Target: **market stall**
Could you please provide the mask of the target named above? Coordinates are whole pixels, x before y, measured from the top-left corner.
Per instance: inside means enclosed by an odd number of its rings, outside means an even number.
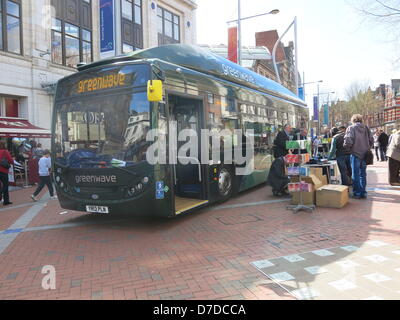
[[[13,144],[16,140],[19,147],[23,140],[30,141],[36,139],[47,139],[51,138],[51,131],[32,125],[27,119],[15,118],[0,118],[0,139],[6,140],[8,150],[17,158],[22,151]],[[10,184],[15,185],[17,175],[20,178],[24,179],[24,185],[26,186],[29,184],[28,179],[29,166],[28,161],[19,161],[17,159],[14,166],[11,166],[9,173]]]
[[[326,159],[328,152],[314,152],[314,157],[310,157],[311,149],[311,140],[303,141],[298,140],[296,141],[288,141],[285,146],[289,151],[285,161],[288,165],[287,172],[291,180],[288,186],[289,191],[292,195],[292,205],[287,208],[296,212],[302,210],[312,210],[316,207],[343,208],[348,202],[349,187],[341,185],[341,178],[339,169],[336,161],[330,161]],[[306,149],[308,153],[304,154],[299,153],[291,154],[295,149]],[[329,139],[324,141],[328,145],[324,148],[329,150]],[[319,142],[313,145],[319,147],[323,144]]]

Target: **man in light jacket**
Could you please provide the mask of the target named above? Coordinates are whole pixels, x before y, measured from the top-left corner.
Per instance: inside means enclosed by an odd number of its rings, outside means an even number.
[[[387,155],[389,159],[389,181],[390,185],[395,186],[400,186],[400,175],[399,177],[400,169],[400,130],[396,131],[398,132],[392,134],[392,139],[387,151]]]
[[[344,147],[351,152],[350,158],[352,169],[353,191],[353,198],[358,199],[367,198],[367,193],[366,188],[367,182],[366,163],[365,158],[367,153],[373,146],[373,138],[369,128],[363,124],[363,117],[359,114],[354,114],[351,119],[352,125],[348,127],[344,138]]]

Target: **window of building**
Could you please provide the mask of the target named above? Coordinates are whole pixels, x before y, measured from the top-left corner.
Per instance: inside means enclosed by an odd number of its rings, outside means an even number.
[[[127,53],[133,51],[138,48],[143,49],[143,38],[142,15],[142,0],[121,0],[121,10],[122,22],[121,20],[122,28],[122,47],[123,53]]]
[[[52,59],[53,63],[64,65],[70,67],[76,67],[79,62],[88,63],[93,62],[92,37],[92,25],[91,0],[52,0],[52,4],[55,9],[55,16],[52,20],[52,38],[51,36]]]
[[[0,116],[18,118],[19,116],[19,100],[14,98],[10,98],[2,97],[0,95]]]
[[[17,54],[22,54],[22,44],[21,40],[22,38],[21,11],[21,7],[20,0],[0,0],[0,50],[1,50]]]
[[[19,114],[19,102],[17,99],[13,99],[5,98],[5,116],[7,117],[11,117],[18,118]]]
[[[161,45],[167,44],[180,43],[180,17],[176,15],[161,7],[157,7],[158,25],[158,44]]]

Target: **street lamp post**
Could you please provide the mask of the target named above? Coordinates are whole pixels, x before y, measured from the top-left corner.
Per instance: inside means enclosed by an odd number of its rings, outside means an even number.
[[[323,82],[323,80],[316,81],[310,82],[304,82],[305,81],[305,77],[303,76],[303,89],[304,97],[306,96],[305,85],[312,84],[313,84],[317,83],[318,87],[318,101],[317,105],[319,105],[319,84]],[[313,119],[313,122],[319,122],[319,120],[315,121],[317,120]],[[317,127],[317,135],[319,135],[319,130]],[[318,117],[319,119],[319,115],[318,113]],[[319,110],[318,111],[319,113]]]
[[[324,81],[322,80],[318,80],[320,81],[309,82],[305,83],[304,81],[303,84],[303,90],[304,96],[306,96],[305,89],[305,85],[318,83],[318,87],[320,82],[321,83]],[[304,74],[303,73],[303,82],[305,78]]]
[[[238,64],[241,65],[241,19],[241,2],[242,1],[238,0]]]
[[[238,0],[238,19],[236,20],[232,20],[227,22],[228,24],[233,22],[237,22],[238,26],[238,64],[241,65],[241,21],[246,20],[252,18],[258,17],[270,14],[278,14],[280,11],[277,9],[272,10],[269,12],[261,14],[241,18],[241,0]]]
[[[277,48],[282,39],[290,29],[293,25],[294,26],[295,40],[295,73],[296,91],[298,96],[299,75],[298,77],[298,50],[297,29],[297,16],[296,16],[293,21],[286,30],[277,41],[274,46],[272,54],[272,56],[274,67],[278,82],[281,83],[281,81],[276,62],[276,56],[275,58]]]
[[[321,123],[319,115],[319,96],[322,95],[328,95],[328,109],[329,107],[329,100],[330,94],[333,94],[337,92],[332,92],[320,93],[319,90],[319,83],[318,85],[318,132],[320,131]],[[327,125],[329,125],[329,118],[328,121]]]

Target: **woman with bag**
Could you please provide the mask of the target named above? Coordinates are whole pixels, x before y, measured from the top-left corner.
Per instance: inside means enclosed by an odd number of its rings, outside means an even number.
[[[400,131],[399,129],[396,133],[392,134],[392,139],[387,151],[387,155],[389,159],[389,181],[390,185],[395,186],[400,186],[400,176],[399,178],[400,170]]]
[[[13,160],[9,152],[6,148],[6,145],[4,141],[0,141],[0,180],[2,184],[2,188],[1,195],[4,201],[4,206],[10,205],[13,203],[9,201],[9,177],[8,179],[9,169],[12,164],[13,164]]]

